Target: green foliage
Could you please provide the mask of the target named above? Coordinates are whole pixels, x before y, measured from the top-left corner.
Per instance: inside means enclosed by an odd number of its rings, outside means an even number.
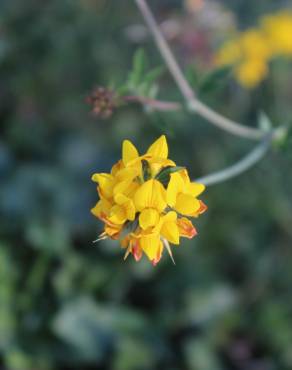
[[[162,183],[166,188],[170,180],[170,177],[171,173],[175,173],[185,168],[184,167],[178,166],[168,166],[164,168],[156,175],[156,179]]]
[[[270,119],[266,113],[262,111],[262,112],[259,113],[258,118],[258,125],[260,129],[266,132],[270,132],[273,128],[273,127],[272,123]]]
[[[151,171],[150,166],[147,160],[142,160],[142,172],[144,181],[146,181],[150,179],[151,177]]]
[[[142,317],[136,313],[121,307],[113,307],[111,310],[108,306],[103,307],[94,302],[93,298],[87,297],[76,297],[62,307],[61,311],[57,313],[52,324],[53,332],[70,347],[74,356],[73,360],[80,362],[101,361],[105,356],[111,343],[118,341],[126,335],[142,333],[145,328],[145,324]]]
[[[223,66],[225,67],[220,67],[213,70],[205,75],[199,80],[198,85],[198,91],[200,95],[204,96],[214,92],[215,91],[223,87],[228,81],[231,75],[231,67],[229,66]]]
[[[202,73],[199,68],[196,64],[192,64],[187,67],[186,74],[187,79],[190,84],[195,90],[199,96],[203,99],[211,95],[220,91],[225,87],[226,87],[230,79],[232,71],[232,67],[228,66],[219,67],[215,68],[208,72]]]
[[[156,97],[158,90],[157,84],[157,80],[162,73],[163,69],[162,67],[158,67],[148,70],[147,69],[148,65],[146,55],[143,49],[138,49],[135,53],[133,58],[133,62],[132,69],[129,74],[126,82],[121,91],[123,92],[127,91],[132,94],[143,97],[154,98]]]
[[[89,213],[97,200],[96,185],[89,180],[94,172],[105,172],[119,159],[122,139],[132,139],[141,153],[163,132],[168,136],[170,156],[179,165],[163,173],[167,181],[171,171],[181,169],[180,165],[186,165],[192,177],[197,178],[226,165],[250,149],[251,143],[230,138],[194,115],[179,112],[157,113],[152,117],[158,121],[152,125],[149,116],[129,105],[105,122],[91,116],[84,100],[93,87],[127,79],[124,93],[154,98],[161,70],[149,68],[160,63],[156,51],[148,52],[149,64],[143,51],[138,51],[132,61],[135,44],[126,36],[125,25],[137,23],[138,13],[131,2],[107,0],[66,1],[2,0],[0,6],[0,232],[0,370],[55,370],[82,369],[147,370],[152,369],[175,370],[288,370],[292,369],[291,348],[291,315],[292,255],[291,242],[292,188],[291,167],[292,161],[291,128],[287,130],[282,150],[270,154],[258,167],[227,183],[208,188],[202,198],[209,208],[207,213],[194,223],[200,235],[173,248],[176,267],[165,252],[160,264],[154,268],[146,259],[137,264],[130,256],[124,261],[124,251],[111,239],[92,244],[101,231],[101,224]],[[259,111],[268,112],[260,120],[262,126],[269,126],[271,120],[276,128],[291,117],[291,93],[289,75],[285,75],[277,89],[268,84],[261,90],[248,94],[229,85],[228,78],[215,71],[208,74],[197,66],[193,78],[197,88],[200,82],[206,98],[211,100],[215,109],[252,126],[257,125]],[[172,81],[159,79],[161,95],[166,100],[177,101],[180,97]],[[181,15],[181,1],[163,1],[162,9]],[[250,11],[246,18],[259,6],[256,2],[242,2]],[[181,51],[181,40],[173,40],[173,50]],[[280,102],[275,99],[278,91],[282,91]],[[217,89],[221,82],[226,88]],[[236,2],[230,1],[231,6],[236,7]]]

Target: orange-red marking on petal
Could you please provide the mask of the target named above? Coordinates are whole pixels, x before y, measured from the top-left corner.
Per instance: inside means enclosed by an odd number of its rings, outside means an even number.
[[[141,249],[139,244],[137,240],[137,243],[136,241],[132,248],[132,253],[134,257],[137,263],[142,257],[142,249]]]

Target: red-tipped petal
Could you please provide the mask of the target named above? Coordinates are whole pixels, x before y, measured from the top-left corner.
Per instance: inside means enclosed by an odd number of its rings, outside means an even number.
[[[185,237],[189,239],[191,239],[195,236],[197,235],[197,231],[193,225],[191,221],[186,218],[181,218],[177,220],[177,224],[179,228],[180,236]]]
[[[201,214],[205,212],[208,208],[206,204],[202,201],[200,199],[199,203],[200,201],[200,207],[198,211],[198,214]]]
[[[142,250],[138,242],[137,242],[133,245],[132,249],[132,253],[136,262],[140,261],[140,260],[142,257]]]

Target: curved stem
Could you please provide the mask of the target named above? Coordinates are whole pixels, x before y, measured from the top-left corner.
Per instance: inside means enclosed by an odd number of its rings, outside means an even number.
[[[146,97],[133,95],[131,96],[124,96],[123,99],[124,101],[129,102],[139,103],[143,105],[145,105],[155,110],[164,111],[177,111],[182,109],[183,108],[181,104],[176,102],[164,101],[162,101]]]
[[[263,158],[269,149],[270,146],[275,135],[276,131],[269,134],[248,154],[242,159],[233,165],[228,167],[224,169],[197,179],[195,181],[203,184],[207,186],[217,184],[225,181],[237,176],[246,171],[252,167]]]
[[[214,125],[237,136],[254,140],[259,140],[263,138],[265,134],[260,130],[255,128],[247,127],[226,117],[211,109],[197,98],[195,93],[188,82],[184,75],[159,28],[157,23],[148,5],[146,0],[135,0],[138,7],[153,36],[157,46],[165,62],[177,85],[185,99],[190,110],[198,114],[206,119]]]

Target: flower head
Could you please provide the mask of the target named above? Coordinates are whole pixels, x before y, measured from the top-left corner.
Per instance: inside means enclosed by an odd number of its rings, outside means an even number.
[[[291,38],[292,30],[292,10],[282,10],[274,14],[268,15],[262,18],[261,22],[261,26],[264,33],[267,39],[267,43],[269,43],[275,55],[285,56],[292,57],[292,36]]]
[[[94,89],[90,95],[86,98],[86,102],[92,107],[92,112],[95,116],[103,118],[109,118],[112,114],[117,105],[117,97],[116,97],[114,92],[113,91],[103,87],[99,87]]]
[[[236,38],[225,43],[217,55],[216,60],[218,65],[234,65],[234,73],[237,80],[241,85],[247,88],[253,88],[259,84],[264,79],[268,73],[268,62],[271,56],[272,51],[271,48],[262,32],[256,29],[250,29],[241,34]]]
[[[192,238],[198,233],[188,217],[197,217],[207,209],[204,203],[197,198],[204,190],[204,185],[190,181],[187,170],[178,166],[168,158],[168,147],[164,134],[150,146],[145,154],[141,155],[133,144],[127,140],[123,141],[122,152],[122,159],[113,166],[110,173],[97,173],[92,176],[92,180],[98,183],[97,190],[100,199],[91,212],[104,223],[104,230],[99,239],[111,238],[119,240],[122,247],[126,249],[125,258],[131,253],[137,262],[145,254],[155,266],[159,261],[165,248],[173,258],[169,243],[179,245],[181,237]]]
[[[291,58],[292,54],[292,10],[281,10],[279,12],[261,17],[258,27],[249,29],[241,33],[239,33],[232,39],[224,43],[217,53],[215,57],[216,64],[220,66],[225,65],[233,66],[234,73],[235,77],[239,84],[246,88],[255,88],[268,74],[270,61],[278,57],[287,57]]]

